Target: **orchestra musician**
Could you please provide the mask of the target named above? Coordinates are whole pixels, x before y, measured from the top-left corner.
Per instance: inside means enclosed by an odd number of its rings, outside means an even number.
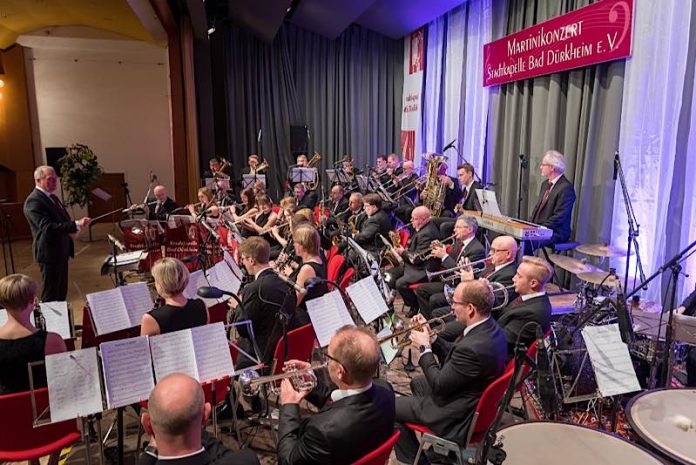
[[[147,204],[142,207],[148,220],[165,221],[167,220],[168,215],[178,209],[177,204],[169,197],[165,186],[161,185],[155,186],[153,191],[156,202],[155,206],[151,209]]]
[[[462,195],[461,200],[454,206],[454,211],[457,215],[464,211],[482,211],[478,198],[475,191],[478,189],[483,189],[483,187],[479,182],[475,180],[475,170],[472,164],[464,163],[458,166],[457,171],[458,179],[461,187]],[[441,237],[450,237],[454,228],[454,220],[450,219],[445,219],[439,224]]]
[[[238,214],[235,205],[230,206],[229,210],[235,223],[239,224],[242,237],[249,237],[254,235],[254,231],[245,221],[252,219],[260,211],[256,205],[256,198],[252,189],[248,188],[239,193],[242,201],[242,207]]]
[[[330,201],[328,206],[330,214],[324,221],[325,221],[323,229],[323,240],[328,247],[334,237],[340,235],[341,233],[337,216],[342,215],[340,219],[344,223],[347,219],[346,212],[348,209],[348,199],[345,194],[345,190],[343,186],[339,184],[335,184],[331,189],[330,194]]]
[[[259,155],[254,154],[249,155],[247,161],[249,167],[242,169],[242,174],[249,174],[253,175],[257,174],[257,168],[260,163]]]
[[[403,163],[403,170],[402,174],[394,179],[393,187],[389,189],[392,194],[396,194],[398,197],[397,201],[398,205],[394,211],[394,215],[405,224],[407,223],[414,206],[418,201],[419,196],[417,182],[418,176],[415,170],[413,161],[408,160]]]
[[[446,188],[443,203],[443,208],[440,217],[452,218],[456,216],[454,212],[457,204],[460,200],[462,196],[462,192],[459,183],[458,179],[447,175],[447,163],[443,161],[438,167],[438,179],[440,183],[443,183]],[[423,191],[421,197],[425,194]]]
[[[335,216],[345,211],[348,207],[348,199],[345,194],[345,189],[339,184],[332,186],[330,193],[330,199],[329,208],[332,216]]]
[[[536,332],[536,326],[526,324],[530,322],[534,322],[541,326],[542,332],[546,333],[550,329],[552,307],[544,287],[553,275],[553,269],[546,260],[538,257],[525,256],[516,271],[513,280],[515,291],[518,295],[515,299],[510,301],[506,307],[501,310],[497,318],[498,323],[504,331],[508,346],[508,358],[513,358],[516,343],[518,340],[528,346],[535,340]]]
[[[294,193],[297,204],[299,209],[306,208],[313,209],[317,206],[318,202],[318,196],[317,192],[312,190],[308,190],[304,183],[297,183],[294,187]]]
[[[415,232],[409,239],[407,247],[396,247],[396,252],[404,257],[405,264],[387,272],[386,280],[390,287],[398,291],[403,298],[404,306],[410,307],[409,316],[413,316],[418,308],[418,302],[414,292],[408,286],[425,280],[427,270],[433,271],[437,268],[439,260],[433,257],[428,259],[431,243],[439,237],[439,231],[432,221],[430,212],[425,206],[418,206],[411,212],[411,222]]]
[[[530,218],[531,222],[550,228],[553,232],[551,239],[544,242],[531,242],[532,248],[538,248],[568,241],[571,234],[571,227],[572,211],[576,197],[573,185],[565,176],[566,162],[562,154],[554,150],[550,150],[545,153],[540,166],[541,175],[546,179],[541,186],[538,200]]]
[[[419,446],[414,432],[406,427],[404,423],[415,423],[427,426],[439,436],[456,443],[463,447],[475,408],[485,389],[504,372],[506,363],[507,346],[504,333],[490,314],[494,299],[491,288],[483,281],[470,281],[460,283],[455,290],[452,309],[458,322],[466,328],[455,342],[444,341],[437,335],[432,343],[429,325],[410,332],[411,344],[421,352],[419,363],[424,375],[414,377],[411,382],[412,396],[396,397],[396,422],[401,434],[395,448],[397,459],[403,463],[413,463]],[[425,323],[425,317],[419,314],[412,319],[412,323]],[[420,463],[428,463],[425,459]]]
[[[486,254],[485,248],[476,238],[478,226],[475,217],[461,216],[455,221],[454,232],[454,242],[449,253],[444,245],[432,246],[432,255],[440,260],[442,269],[450,269],[467,260],[474,262],[484,259]],[[448,306],[444,293],[445,281],[438,281],[422,284],[415,290],[419,310],[427,319],[431,318],[432,309]]]
[[[282,227],[277,224],[271,227],[271,236],[278,244],[278,246],[272,246],[271,255],[273,257],[275,253],[274,261],[277,258],[281,251],[287,247],[291,237],[292,219],[297,209],[296,201],[294,197],[284,197],[281,201],[279,215]]]
[[[298,154],[296,158],[296,163],[297,167],[304,168],[308,167],[308,158],[306,154]]]
[[[220,215],[220,209],[213,193],[208,187],[202,187],[198,189],[197,195],[199,202],[198,204],[190,204],[186,207],[193,217],[197,217],[203,213],[204,213],[205,217],[212,218],[218,218]]]
[[[209,159],[209,167],[212,177],[230,179],[230,167],[229,163],[221,157],[215,157]]]
[[[190,273],[183,262],[175,258],[166,257],[157,260],[150,270],[154,279],[156,292],[164,299],[164,304],[143,315],[141,322],[141,336],[149,336],[177,331],[207,324],[211,321],[205,303],[200,299],[188,299],[183,294],[189,282]]]
[[[318,231],[310,224],[302,224],[293,228],[292,237],[295,254],[301,261],[301,264],[290,274],[289,279],[293,281],[300,287],[304,287],[307,280],[314,277],[327,278],[327,266],[321,256],[320,245],[320,237]],[[326,283],[321,283],[307,290],[306,293],[296,292],[297,308],[295,321],[293,327],[297,328],[310,322],[307,310],[306,301],[322,296],[328,292],[328,287]]]
[[[43,328],[36,328],[32,321],[32,313],[37,301],[37,283],[27,276],[22,274],[12,274],[0,279],[0,308],[6,309],[7,320],[0,327],[0,395],[28,391],[30,388],[27,364],[44,360],[45,355],[66,352],[66,346],[60,335],[52,332],[48,332]],[[41,368],[33,371],[35,387],[43,387],[47,386],[45,370]]]
[[[403,172],[403,168],[401,166],[401,158],[396,154],[393,153],[388,155],[387,160],[387,164],[386,173],[392,178],[400,176]]]
[[[372,380],[380,362],[380,350],[374,335],[368,329],[345,326],[337,331],[331,339],[326,353],[329,377],[336,387],[333,391],[321,382],[310,392],[296,391],[290,381],[286,379],[281,383],[280,410],[277,451],[280,465],[347,465],[353,463],[381,445],[393,434],[395,397],[393,391]],[[321,410],[307,418],[302,419],[300,413],[300,402],[305,399]],[[292,364],[299,369],[308,369],[311,365],[305,361],[291,360],[285,366]]]
[[[239,245],[240,260],[249,275],[254,277],[253,281],[245,286],[243,290],[242,307],[237,307],[236,299],[229,299],[228,304],[234,311],[233,322],[251,320],[254,334],[260,353],[261,361],[270,367],[272,362],[277,341],[282,335],[282,327],[276,324],[278,312],[282,312],[290,321],[294,315],[296,303],[294,291],[287,300],[288,286],[269,266],[270,252],[270,245],[266,240],[260,237],[250,237]],[[237,327],[240,335],[239,346],[245,351],[253,355],[254,350],[247,326],[241,325]],[[242,368],[251,366],[256,363],[240,353],[234,365]]]
[[[366,218],[360,225],[359,231],[353,235],[353,239],[362,247],[369,252],[378,252],[383,248],[383,244],[379,236],[388,237],[389,232],[392,230],[392,225],[387,214],[382,208],[382,199],[377,193],[369,193],[363,197],[364,210]]]
[[[258,210],[252,217],[247,216],[243,222],[244,226],[252,231],[257,235],[264,235],[266,240],[276,242],[269,234],[271,229],[278,222],[278,215],[273,210],[271,198],[264,194],[256,198],[256,203]]]

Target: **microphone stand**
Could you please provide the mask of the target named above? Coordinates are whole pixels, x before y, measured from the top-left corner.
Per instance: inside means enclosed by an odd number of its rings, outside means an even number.
[[[519,154],[519,165],[518,188],[518,194],[517,217],[518,219],[521,218],[521,208],[523,200],[522,193],[523,174],[528,167],[529,166],[528,161],[523,154]]]
[[[639,230],[640,226],[637,221],[631,201],[618,151],[617,150],[614,160],[614,173],[615,171],[614,182],[618,176],[623,196],[622,196],[626,210],[628,225],[628,239],[626,261],[626,266],[624,280],[624,289],[628,290],[628,277],[630,265],[632,247],[636,251],[636,263],[639,273],[640,280],[645,283],[646,279],[639,251],[639,245],[637,239],[639,235]],[[646,288],[643,284],[640,288]]]
[[[471,164],[473,166],[466,158],[462,157],[453,140],[453,142],[443,150],[443,156],[445,152],[451,148],[454,149],[457,154],[457,159],[459,163],[459,159],[460,160],[465,163]],[[481,178],[478,174],[477,170],[474,170],[474,179],[480,183],[484,185],[485,185]]]

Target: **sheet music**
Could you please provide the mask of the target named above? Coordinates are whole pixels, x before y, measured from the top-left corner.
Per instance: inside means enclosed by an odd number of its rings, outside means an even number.
[[[503,216],[500,210],[499,206],[495,192],[489,190],[481,189],[475,189],[475,192],[481,206],[483,212],[489,214],[499,216]]]
[[[138,262],[146,257],[147,252],[140,250],[135,251],[127,252],[116,255],[116,265],[120,266],[122,265],[133,264]],[[113,255],[108,257],[108,265],[114,265],[114,259]]]
[[[231,270],[238,279],[240,280],[243,278],[243,274],[237,263],[230,254],[226,251],[223,253],[224,260],[228,265]]]
[[[392,342],[393,341],[389,340],[380,344],[380,348],[385,362],[388,366],[399,354],[399,350],[392,346]],[[388,326],[386,326],[376,334],[377,339],[387,336],[392,333],[393,329]]]
[[[168,374],[177,372],[186,374],[199,380],[199,376],[196,364],[192,334],[190,329],[173,332],[150,337],[149,339],[156,380],[160,380]]]
[[[47,331],[58,333],[63,339],[68,339],[72,338],[72,334],[68,306],[66,301],[53,301],[40,303],[40,308],[45,320]],[[33,311],[31,321],[34,322]]]
[[[191,273],[190,272],[189,282],[184,290],[183,295],[189,299],[193,299],[198,298],[197,291],[199,287],[203,286],[207,286],[208,284],[205,278],[203,270],[197,270]],[[206,303],[207,307],[209,305]]]
[[[639,391],[641,388],[631,361],[627,345],[621,339],[618,324],[612,324],[603,326],[587,326],[583,328],[582,333],[595,374],[598,388],[603,397],[608,397],[621,394]]]
[[[4,325],[7,321],[8,319],[7,312],[4,308],[0,308],[0,325]],[[33,321],[33,316],[32,319]]]
[[[191,329],[196,361],[200,382],[206,382],[220,379],[226,376],[231,376],[235,373],[229,348],[229,344],[223,323],[219,322],[217,323],[196,327]]]
[[[309,315],[321,347],[326,347],[329,343],[331,338],[339,328],[348,324],[355,325],[338,290],[334,290],[318,298],[310,300],[306,302]]]
[[[150,311],[153,306],[153,301],[147,284],[143,282],[139,282],[120,287],[126,309],[132,326],[137,326],[141,324],[143,315]]]
[[[99,372],[96,347],[45,356],[45,366],[48,384],[48,391],[51,422],[56,422],[78,418],[103,411],[102,397],[99,379]]]
[[[100,344],[100,350],[103,364],[104,382],[108,408],[115,408],[122,407],[148,399],[150,393],[154,386],[148,336],[137,337],[108,342]]]
[[[88,294],[86,296],[94,323],[95,333],[97,336],[114,332],[131,327],[129,316],[120,290],[117,288]]]
[[[368,276],[349,286],[345,289],[363,320],[368,324],[378,318],[389,310],[372,276]]]

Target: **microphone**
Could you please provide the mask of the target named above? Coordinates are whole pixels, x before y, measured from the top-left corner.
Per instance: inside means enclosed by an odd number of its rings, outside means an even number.
[[[618,149],[615,153],[613,169],[613,180],[616,181],[618,176],[618,169],[620,161],[619,160],[619,154]]]
[[[107,234],[108,240],[114,244],[120,251],[125,252],[126,250],[125,246],[117,239],[113,236],[111,234]]]
[[[308,289],[304,287],[300,286],[295,282],[280,273],[276,271],[276,275],[283,281],[287,284],[291,286],[295,291],[301,294],[306,294]]]
[[[443,153],[449,149],[454,147],[454,145],[457,139],[456,138],[454,139],[442,149],[442,151]]]
[[[197,289],[197,294],[199,297],[211,299],[217,299],[221,298],[225,295],[225,291],[222,290],[216,287],[208,286],[204,286]]]
[[[543,410],[548,418],[553,419],[556,409],[556,393],[553,375],[551,371],[548,355],[541,326],[537,325],[536,329],[537,351],[536,357],[537,373],[537,384],[538,392]]]

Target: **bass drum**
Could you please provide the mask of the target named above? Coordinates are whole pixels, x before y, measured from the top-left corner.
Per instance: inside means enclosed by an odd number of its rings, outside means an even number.
[[[553,422],[529,422],[516,424],[502,429],[498,432],[498,437],[502,442],[503,449],[507,455],[506,463],[517,465],[536,465],[546,463],[563,463],[563,465],[610,465],[623,464],[630,465],[656,465],[665,463],[660,459],[644,449],[609,433],[576,425]]]
[[[696,389],[662,389],[650,390],[632,398],[626,407],[626,415],[631,426],[642,441],[674,463],[696,465]]]

